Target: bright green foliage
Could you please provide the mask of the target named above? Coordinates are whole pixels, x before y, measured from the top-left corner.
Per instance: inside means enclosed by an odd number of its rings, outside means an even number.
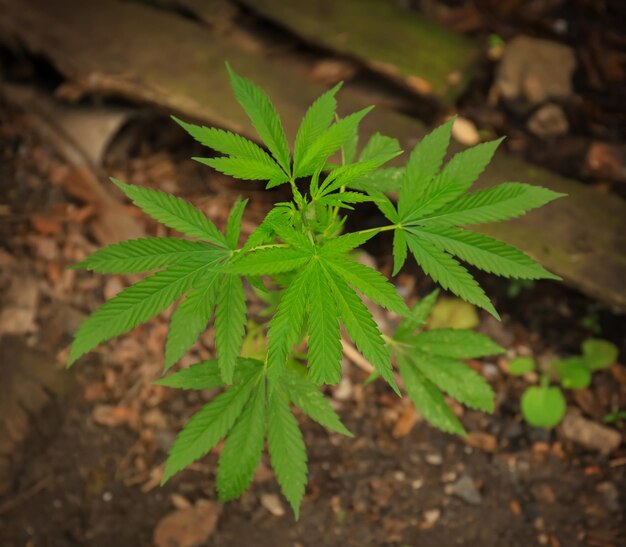
[[[521,405],[522,414],[529,424],[539,427],[554,427],[560,422],[565,413],[565,400],[561,389],[586,389],[591,383],[593,372],[608,367],[616,361],[619,352],[615,345],[608,341],[596,339],[586,339],[582,345],[582,355],[552,361],[546,370],[542,373],[539,387],[532,386],[527,388],[522,398]],[[519,357],[512,360],[509,364],[509,372],[514,375],[523,375],[535,369],[535,361],[530,357]],[[551,379],[559,382],[561,386],[550,386]]]
[[[179,302],[171,317],[165,349],[165,371],[176,365],[213,321],[215,359],[177,370],[155,384],[185,390],[221,390],[212,400],[197,411],[178,435],[165,466],[164,482],[224,441],[217,472],[217,488],[221,501],[237,498],[249,485],[266,446],[281,489],[298,517],[307,482],[307,455],[293,408],[335,433],[351,436],[323,394],[323,384],[337,384],[341,380],[343,336],[349,338],[376,370],[370,379],[381,378],[399,395],[398,373],[410,398],[427,420],[447,432],[463,434],[465,430],[445,399],[450,397],[472,408],[492,412],[494,395],[488,383],[463,360],[498,354],[504,350],[485,336],[469,330],[424,330],[438,295],[437,290],[409,309],[392,283],[378,271],[359,262],[358,249],[383,231],[393,231],[394,276],[400,271],[410,252],[426,273],[446,289],[498,316],[489,299],[460,260],[494,274],[522,279],[556,278],[524,254],[505,244],[461,227],[516,217],[561,196],[544,188],[518,183],[506,183],[491,189],[466,193],[489,162],[499,142],[484,143],[460,153],[444,165],[453,119],[435,130],[410,152],[404,168],[386,165],[402,153],[398,140],[376,133],[359,150],[358,127],[371,107],[339,118],[336,113],[338,85],[318,98],[306,112],[291,149],[279,116],[265,92],[227,66],[235,97],[249,118],[263,146],[222,129],[203,127],[173,118],[192,137],[215,152],[197,161],[242,180],[264,180],[268,188],[288,183],[293,199],[277,203],[253,233],[242,239],[241,228],[247,200],[234,202],[222,233],[204,213],[182,199],[155,190],[112,180],[120,190],[150,217],[188,238],[145,238],[115,244],[98,251],[74,267],[102,273],[153,273],[112,298],[82,324],[72,345],[69,364],[108,339],[125,333]],[[391,224],[345,234],[345,212],[373,201]],[[589,369],[602,368],[615,358],[611,349],[595,340],[584,347],[584,359]],[[384,307],[399,325],[394,333],[382,333],[365,301]],[[267,307],[258,315],[267,320],[264,325],[247,318],[246,293],[249,284]],[[573,386],[585,383],[572,363],[561,368]],[[397,206],[382,192],[399,189]]]

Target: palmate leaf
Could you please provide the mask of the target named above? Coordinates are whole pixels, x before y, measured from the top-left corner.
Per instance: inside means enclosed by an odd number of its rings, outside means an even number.
[[[434,227],[430,228],[407,228],[408,232],[431,243],[441,250],[448,252],[484,271],[509,278],[528,279],[561,279],[557,276],[552,274],[519,250],[504,243],[479,233],[452,228]]]
[[[266,424],[266,395],[265,382],[261,381],[254,387],[254,392],[225,442],[220,456],[217,477],[217,488],[220,501],[224,502],[239,497],[248,487],[251,482],[262,455],[264,443]]]
[[[326,277],[334,295],[339,312],[347,331],[359,350],[364,356],[379,371],[381,375],[399,395],[399,391],[393,373],[390,361],[390,356],[379,329],[365,305],[354,291],[340,277],[332,275],[325,269]]]
[[[243,275],[274,275],[290,271],[301,267],[309,261],[312,254],[308,251],[277,246],[269,248],[256,250],[232,261],[226,268],[228,272]]]
[[[371,197],[361,193],[349,191],[342,191],[344,192],[330,194],[323,197],[317,202],[325,205],[350,209],[354,209],[349,204],[364,203],[373,201]]]
[[[378,232],[374,230],[373,231],[363,232],[351,232],[335,237],[326,239],[323,243],[319,253],[322,257],[330,257],[346,253],[362,245],[375,236]]]
[[[388,161],[400,153],[396,153],[386,156],[356,163],[348,164],[337,167],[330,172],[328,176],[320,186],[319,193],[311,192],[314,198],[320,197],[325,195],[344,186],[349,186],[354,180],[358,180],[371,173]]]
[[[316,385],[302,376],[298,373],[293,371],[287,371],[282,379],[290,400],[305,414],[310,418],[326,428],[349,437],[353,437],[353,434],[341,423],[340,418]]]
[[[217,305],[215,315],[215,334],[218,364],[225,383],[232,383],[233,375],[243,342],[246,322],[246,299],[241,279],[238,275],[231,275],[225,274],[218,290]]]
[[[226,243],[223,236],[212,222],[200,211],[187,202],[174,196],[160,191],[127,184],[113,178],[110,180],[127,195],[130,200],[147,214],[162,224],[168,227],[188,235],[221,247],[225,247]]]
[[[445,432],[462,435],[466,434],[464,428],[446,402],[440,390],[400,354],[398,354],[398,361],[399,371],[408,395],[415,407],[431,424]]]
[[[75,269],[84,269],[100,273],[109,273],[114,274],[147,272],[176,264],[189,258],[202,256],[207,262],[211,262],[214,257],[221,256],[222,251],[209,246],[203,243],[175,238],[162,238],[148,237],[112,244],[97,251],[78,264],[71,267]]]
[[[336,384],[340,381],[342,352],[339,315],[333,294],[321,265],[316,261],[310,266],[311,270],[308,289],[307,310],[309,315],[308,326],[308,351],[309,379],[317,384]]]
[[[104,304],[83,323],[76,333],[68,362],[68,367],[80,357],[104,341],[129,331],[159,313],[172,304],[193,286],[194,282],[202,275],[216,268],[214,264],[207,264],[201,261],[193,261],[183,264],[179,264],[158,272],[124,290]]]
[[[217,361],[213,359],[194,364],[187,368],[184,368],[154,382],[154,384],[162,386],[188,390],[209,390],[224,386]],[[238,357],[233,382],[238,383],[252,374],[259,371],[263,363],[255,359]]]
[[[255,375],[251,375],[236,385],[223,392],[206,405],[189,420],[177,437],[170,451],[166,464],[162,481],[162,485],[175,474],[208,453],[232,428],[247,402],[255,382]]]
[[[289,149],[279,116],[267,95],[260,88],[250,81],[236,74],[227,62],[227,67],[233,91],[237,100],[247,114],[260,137],[286,174],[291,172]]]
[[[195,161],[207,165],[220,172],[233,177],[243,180],[255,180],[272,181],[274,186],[288,181],[289,177],[284,173],[275,162],[265,163],[257,160],[232,157],[222,157],[212,158],[192,157]]]
[[[428,275],[445,289],[449,290],[461,298],[484,309],[499,320],[499,315],[481,288],[468,271],[464,268],[452,257],[428,241],[419,238],[409,232],[406,232],[407,243],[418,264]]]
[[[394,157],[402,153],[399,142],[398,140],[381,134],[377,132],[372,135],[370,139],[363,149],[359,157],[359,162],[365,162],[371,160],[384,160],[385,162]]]
[[[276,387],[269,398],[268,409],[268,444],[271,462],[282,491],[292,507],[295,517],[299,518],[300,505],[304,494],[308,476],[306,448],[297,421],[291,411],[288,399],[282,389]]]
[[[337,103],[334,97],[343,84],[339,83],[314,101],[307,111],[301,123],[295,140],[294,149],[294,172],[296,175],[301,172],[301,165],[302,159],[307,149],[316,141],[332,122],[335,114]]]

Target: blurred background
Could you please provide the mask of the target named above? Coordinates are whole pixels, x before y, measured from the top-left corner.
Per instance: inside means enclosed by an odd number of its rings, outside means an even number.
[[[626,241],[626,3],[619,0],[103,0],[0,0],[0,546],[201,546],[417,545],[626,546],[625,499],[626,366]],[[251,198],[244,221],[244,236],[252,231],[273,203],[287,197],[282,188],[265,192],[259,183],[235,181],[189,159],[206,154],[168,116],[256,136],[229,90],[225,61],[269,92],[291,139],[309,102],[338,81],[346,82],[338,97],[342,114],[375,103],[376,109],[363,122],[363,141],[376,130],[399,139],[406,151],[433,127],[456,114],[454,150],[506,135],[507,139],[478,186],[513,181],[540,184],[570,195],[521,219],[489,228],[489,233],[518,246],[563,278],[563,282],[522,283],[479,276],[503,318],[501,323],[448,295],[439,300],[430,325],[479,329],[507,348],[506,356],[469,363],[489,380],[497,394],[494,416],[453,407],[470,434],[464,440],[433,430],[411,406],[378,383],[362,386],[368,374],[346,355],[344,381],[326,392],[357,439],[342,438],[302,420],[310,461],[310,480],[299,523],[295,523],[265,460],[250,491],[225,507],[216,502],[214,484],[217,455],[212,454],[159,488],[165,456],[183,422],[213,395],[205,392],[181,393],[151,384],[161,373],[167,314],[102,347],[67,372],[64,367],[72,334],[86,315],[138,276],[103,276],[66,269],[102,245],[166,231],[129,206],[107,180],[109,176],[186,197],[223,228],[228,210],[238,195]],[[584,388],[563,390],[569,408],[556,428],[532,428],[520,413],[520,396],[546,373],[557,386],[553,363],[579,354],[590,339],[604,339],[611,356]],[[435,288],[413,263],[393,281],[412,303]],[[368,248],[369,262],[391,274],[391,240],[382,238]],[[213,335],[210,327],[182,365],[213,356]],[[382,220],[374,208],[362,206],[351,222],[358,228],[377,226]],[[261,304],[253,297],[251,318]]]

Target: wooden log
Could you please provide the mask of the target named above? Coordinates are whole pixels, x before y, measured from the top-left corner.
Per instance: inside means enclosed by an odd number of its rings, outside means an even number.
[[[431,95],[444,102],[453,102],[466,87],[478,56],[478,49],[473,43],[426,18],[385,0],[242,0],[246,6],[315,45],[351,56],[371,69],[422,95]]]
[[[155,105],[159,108],[257,138],[250,124],[232,96],[224,68],[224,61],[229,60],[236,70],[255,81],[268,91],[281,114],[288,135],[293,137],[307,105],[322,92],[322,88],[299,77],[294,67],[242,51],[223,37],[198,24],[170,13],[134,3],[111,0],[84,2],[77,0],[57,0],[53,3],[42,0],[0,0],[0,39],[10,44],[18,40],[34,52],[43,54],[71,80],[86,91],[122,97]],[[569,198],[559,200],[520,219],[480,229],[521,248],[559,275],[569,284],[614,307],[626,310],[626,292],[623,282],[626,277],[626,204],[615,195],[598,193],[592,188],[500,153],[479,181],[482,187],[505,181],[520,181],[538,184],[569,194]],[[363,121],[365,135],[377,131],[399,138],[405,149],[410,149],[427,131],[423,124],[399,113],[381,108],[375,110]],[[350,89],[344,89],[339,98],[342,111],[354,111],[368,103],[368,98]]]

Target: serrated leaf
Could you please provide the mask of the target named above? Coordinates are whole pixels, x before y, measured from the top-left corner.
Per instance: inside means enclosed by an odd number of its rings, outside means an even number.
[[[450,141],[451,131],[455,118],[451,118],[450,120],[437,128],[423,138],[415,147],[409,157],[403,174],[398,201],[398,210],[401,218],[405,219],[422,197],[440,168],[444,158]]]
[[[402,315],[406,315],[410,312],[403,300],[399,295],[394,285],[389,282],[386,278],[377,271],[365,265],[349,260],[339,258],[328,260],[326,263],[351,286],[360,292],[373,302],[383,307]]]
[[[219,500],[223,502],[237,498],[245,491],[251,482],[262,455],[265,435],[266,409],[265,382],[261,381],[257,385],[254,392],[225,442],[220,456],[217,475],[217,487]]]
[[[383,160],[385,161],[402,153],[398,140],[384,135],[376,131],[371,137],[359,156],[359,161],[363,162],[371,160]]]
[[[555,426],[560,422],[564,415],[566,410],[566,403],[561,390],[557,387],[533,387],[528,387],[521,399],[521,405],[522,413],[526,421],[531,425],[535,427],[542,427],[551,428]]]
[[[165,367],[166,371],[180,359],[184,354],[195,342],[210,320],[216,300],[218,286],[224,275],[216,271],[209,271],[194,283],[192,288],[183,301],[172,315],[167,337],[165,353]]]
[[[281,184],[289,180],[288,176],[284,173],[276,163],[265,163],[257,160],[231,157],[221,157],[213,158],[193,157],[192,159],[202,164],[207,165],[220,172],[229,176],[242,180],[251,180],[272,181],[274,186]]]
[[[191,418],[178,435],[169,453],[162,481],[162,485],[175,474],[208,453],[230,430],[241,413],[250,395],[256,377],[252,376],[218,395]]]
[[[374,201],[371,197],[361,193],[348,191],[342,191],[344,192],[330,194],[325,196],[318,202],[328,206],[333,206],[351,209],[354,209],[347,204],[364,203]]]
[[[298,519],[300,507],[307,483],[307,458],[305,445],[297,422],[289,407],[288,400],[282,390],[275,388],[269,398],[268,411],[268,446],[271,459],[271,463],[282,491],[292,507],[296,519]]]
[[[324,181],[320,186],[319,193],[315,197],[320,197],[346,186],[350,186],[353,181],[358,180],[371,173],[395,156],[391,156],[355,163],[340,166],[332,170]]]
[[[380,191],[376,190],[369,190],[368,193],[373,199],[379,209],[385,216],[389,221],[395,224],[399,222],[399,217],[394,205],[388,197]]]
[[[238,197],[232,207],[229,215],[227,221],[225,236],[227,243],[231,249],[237,249],[241,229],[243,214],[248,201],[247,199],[242,199]]]
[[[499,315],[481,288],[468,271],[464,268],[453,258],[428,241],[419,238],[413,234],[407,232],[407,243],[418,264],[430,277],[444,288],[449,290],[461,298],[486,310],[498,320]]]
[[[128,198],[148,215],[162,224],[189,236],[194,237],[221,247],[225,247],[226,243],[223,236],[212,222],[200,211],[187,202],[174,196],[160,191],[127,184],[111,177],[112,182],[123,191]]]
[[[182,369],[174,373],[153,382],[154,384],[162,386],[187,390],[210,390],[220,387],[224,385],[216,359],[212,359],[194,364],[187,368]],[[235,370],[234,382],[238,383],[248,378],[256,372],[260,372],[263,366],[262,362],[255,359],[239,357],[237,361],[237,366]]]
[[[433,182],[425,187],[418,200],[402,215],[402,220],[408,223],[419,219],[440,209],[458,197],[464,192],[469,189],[483,171],[490,161],[502,139],[498,139],[493,141],[482,143],[458,153],[450,160],[439,174],[434,178]]]
[[[301,267],[311,259],[311,253],[303,250],[277,246],[253,251],[244,256],[238,257],[225,267],[227,272],[243,275],[272,275],[287,272]]]
[[[295,177],[302,177],[311,175],[318,169],[324,165],[327,159],[343,145],[353,134],[361,119],[371,110],[371,106],[358,112],[352,114],[340,120],[332,125],[321,134],[304,153],[299,170],[294,172]]]
[[[273,165],[279,169],[279,167],[271,157],[260,147],[255,143],[237,134],[215,128],[210,128],[187,123],[173,116],[171,118],[190,134],[196,141],[220,153],[239,158],[249,160],[268,165]]]
[[[279,377],[284,369],[289,354],[293,345],[297,342],[302,330],[311,275],[311,269],[307,268],[296,276],[282,294],[276,311],[270,323],[268,334],[268,354],[267,359],[270,378],[275,379]]]
[[[354,291],[339,276],[332,276],[326,269],[325,273],[328,283],[332,289],[340,315],[347,331],[359,350],[368,361],[380,372],[382,376],[399,395],[399,391],[393,373],[390,361],[390,356],[379,329],[365,305]]]
[[[415,353],[411,355],[411,361],[423,375],[440,389],[458,401],[472,408],[488,412],[493,412],[495,395],[490,385],[477,373],[467,365],[455,359],[422,353]]]
[[[618,348],[612,343],[605,340],[595,339],[588,339],[583,342],[582,347],[583,357],[591,370],[597,370],[607,368],[616,362],[618,357]]]
[[[398,354],[398,361],[399,371],[408,395],[415,407],[431,424],[445,432],[463,435],[467,434],[456,416],[447,404],[442,394],[436,386],[426,378],[408,362]]]
[[[215,313],[215,332],[217,359],[224,383],[232,383],[234,371],[243,342],[246,322],[246,300],[241,278],[236,275],[224,275],[222,283],[218,289],[217,307]]]
[[[175,238],[162,238],[148,237],[146,238],[134,239],[109,245],[97,251],[78,264],[74,265],[72,269],[85,269],[100,273],[110,273],[114,274],[147,272],[176,264],[193,256],[206,257],[206,262],[210,262],[222,252],[203,243]]]
[[[188,264],[180,264],[154,274],[124,290],[103,305],[82,323],[75,335],[68,362],[68,367],[80,357],[106,340],[127,332],[158,314],[173,303],[192,287],[197,278],[204,273],[212,269],[213,265],[207,265],[201,262],[192,262]]]
[[[401,186],[401,182],[404,175],[404,168],[400,167],[388,167],[378,169],[358,179],[351,181],[348,186],[353,189],[365,191],[396,192]]]
[[[306,151],[320,136],[328,127],[332,123],[337,105],[334,96],[341,87],[341,82],[314,101],[307,111],[301,123],[295,140],[294,149],[294,174],[300,172],[301,162],[302,158]]]
[[[408,249],[404,232],[400,229],[394,230],[393,243],[393,252],[394,266],[392,274],[393,276],[397,275],[406,261]]]
[[[565,195],[534,185],[512,182],[507,182],[491,188],[476,191],[462,196],[452,201],[436,212],[421,218],[419,223],[428,226],[456,226],[494,222],[518,217],[529,211],[542,206]]]
[[[275,226],[277,222],[287,222],[291,211],[288,207],[276,206],[274,209],[270,210],[263,220],[251,234],[241,250],[242,254],[246,253],[258,246],[266,243],[274,239],[275,235],[274,225]]]
[[[309,376],[315,384],[337,384],[341,378],[341,370],[342,348],[340,341],[341,337],[338,310],[323,270],[319,263],[313,263],[311,267],[311,273],[309,283],[309,293],[307,301],[307,308],[309,316],[308,327],[309,336],[308,343],[308,354]]]
[[[398,326],[394,335],[394,339],[405,341],[410,340],[411,335],[415,330],[419,329],[425,325],[431,313],[439,295],[439,290],[436,289],[416,303],[409,313]]]
[[[353,437],[353,435],[341,422],[339,417],[335,411],[330,405],[327,399],[313,382],[309,381],[296,372],[290,371],[284,377],[284,382],[290,399],[300,410],[310,418],[326,428],[349,437]]]
[[[379,233],[376,229],[371,231],[363,232],[351,232],[335,237],[326,239],[323,243],[319,253],[321,256],[328,257],[344,254],[362,245]]]
[[[290,173],[290,159],[288,143],[278,114],[265,92],[249,80],[236,74],[227,62],[227,68],[235,97],[250,119],[260,137],[285,172]]]
[[[447,328],[426,331],[419,334],[411,341],[411,345],[417,349],[424,352],[446,357],[468,359],[500,354],[504,353],[506,350],[497,344],[487,336],[468,329],[451,329]]]
[[[487,272],[508,278],[531,279],[560,279],[559,277],[551,273],[522,252],[515,248],[485,235],[470,231],[444,227],[431,227],[429,228],[407,228],[408,232],[420,238],[425,239],[440,249],[455,255],[462,260]]]

